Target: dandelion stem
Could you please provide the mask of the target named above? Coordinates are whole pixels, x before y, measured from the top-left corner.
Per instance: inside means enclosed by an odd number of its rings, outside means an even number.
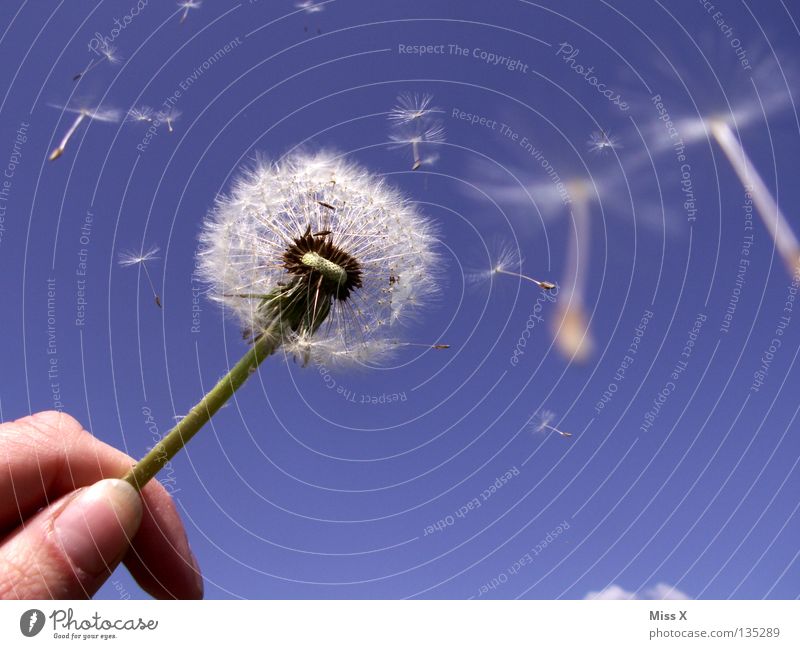
[[[734,169],[741,183],[752,198],[755,207],[773,238],[775,246],[789,270],[790,275],[794,273],[800,259],[800,246],[786,219],[763,180],[753,165],[740,142],[728,124],[723,121],[713,121],[710,128],[713,135]]]
[[[122,478],[140,491],[189,441],[211,418],[245,382],[264,360],[276,351],[283,339],[281,324],[276,324],[273,330],[266,332],[258,338],[250,349],[236,364],[163,438]]]

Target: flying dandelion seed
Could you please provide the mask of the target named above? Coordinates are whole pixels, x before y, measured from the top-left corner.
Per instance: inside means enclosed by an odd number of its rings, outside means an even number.
[[[256,370],[264,359],[279,350],[307,365],[311,361],[325,365],[371,363],[396,350],[395,327],[405,316],[419,309],[437,289],[434,272],[439,260],[431,227],[411,202],[379,178],[335,155],[298,153],[272,164],[259,163],[239,178],[229,196],[220,198],[202,226],[196,273],[207,284],[210,297],[223,305],[251,333],[252,347],[217,384],[124,478],[139,490],[167,463]],[[337,207],[333,211],[320,202]]]
[[[121,121],[122,115],[117,109],[78,107],[56,106],[55,107],[65,112],[78,114],[77,116],[57,147],[51,152],[48,158],[51,162],[57,159],[63,154],[68,143],[81,124],[84,120],[115,123]]]
[[[73,76],[73,81],[77,81],[100,64],[107,61],[110,64],[117,64],[122,60],[117,54],[117,50],[107,42],[103,42],[99,48],[100,57],[94,60],[82,71]]]
[[[133,108],[128,111],[125,121],[136,123],[146,122],[151,123],[154,117],[154,112],[152,108],[148,106],[140,106],[142,107]]]
[[[297,9],[302,10],[309,14],[315,13],[322,12],[325,8],[323,4],[319,2],[315,2],[314,0],[305,0],[296,3],[295,6]]]
[[[713,77],[703,80],[695,66],[688,76],[683,76],[694,62],[687,62],[678,66],[678,78],[699,78],[695,94],[702,113],[675,117],[675,130],[680,136],[682,143],[689,144],[708,141],[710,137],[721,149],[753,203],[790,275],[794,274],[800,259],[800,243],[774,197],[753,164],[737,134],[759,123],[763,124],[768,117],[793,105],[793,88],[797,87],[791,78],[795,71],[778,64],[778,58],[754,55],[751,59],[754,68],[744,76],[740,65],[726,66],[730,59],[727,55],[728,43],[722,42],[717,50],[725,55],[712,61],[709,67]],[[650,132],[660,149],[667,150],[673,146],[672,139],[661,123],[654,123]],[[665,70],[667,82],[675,76],[675,69]]]
[[[574,236],[568,236],[568,248],[565,264],[565,276],[560,285],[559,315],[553,322],[554,334],[557,346],[565,357],[580,362],[586,362],[593,354],[594,343],[590,332],[584,304],[584,293],[589,263],[589,238],[590,232],[589,209],[589,200],[591,189],[587,181],[576,180],[568,182],[568,190],[572,198],[572,221],[575,231]]]
[[[147,267],[147,263],[159,259],[158,255],[159,249],[157,246],[153,246],[146,251],[137,253],[133,252],[124,252],[119,255],[118,262],[121,267],[128,267],[139,266],[143,269],[148,282],[152,291],[156,305],[162,309],[161,299],[157,292]]]
[[[432,116],[443,112],[442,110],[431,106],[433,99],[433,95],[429,94],[419,95],[415,93],[401,93],[397,99],[397,103],[388,114],[388,118],[393,125],[398,126],[403,126],[415,122],[426,122],[430,120]]]
[[[183,9],[179,22],[182,24],[187,20],[190,11],[201,7],[201,0],[183,0],[178,2],[179,9]]]
[[[553,411],[547,410],[543,410],[538,412],[537,412],[531,420],[530,425],[533,432],[538,433],[544,432],[547,430],[555,432],[563,437],[568,438],[573,436],[571,433],[561,430],[551,425],[557,415]]]
[[[444,127],[441,123],[437,122],[426,128],[420,129],[415,127],[411,128],[405,128],[401,132],[390,135],[390,139],[393,143],[394,148],[410,146],[413,159],[412,170],[417,170],[422,166],[423,162],[420,153],[422,145],[433,145],[445,142],[445,132]]]
[[[166,123],[169,134],[174,132],[173,124],[181,117],[181,112],[173,107],[171,107],[158,112],[156,116],[159,122]]]
[[[468,279],[476,282],[492,279],[497,275],[503,275],[515,277],[532,283],[545,290],[551,290],[555,289],[557,285],[551,282],[538,280],[531,277],[520,272],[522,265],[522,258],[517,248],[508,244],[500,246],[499,251],[493,260],[489,269],[468,273]]]
[[[773,237],[774,243],[787,268],[790,275],[794,274],[800,263],[800,245],[787,220],[758,172],[753,165],[745,150],[728,123],[723,120],[713,120],[710,124],[711,133],[731,164],[744,188],[751,196],[755,207],[767,229]]]
[[[613,150],[623,148],[618,138],[601,129],[592,133],[587,143],[590,152],[597,154],[606,154]]]

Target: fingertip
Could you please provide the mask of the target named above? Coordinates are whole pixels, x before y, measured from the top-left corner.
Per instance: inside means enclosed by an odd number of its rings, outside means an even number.
[[[58,513],[54,521],[54,532],[63,552],[74,567],[93,578],[97,577],[118,563],[127,550],[141,523],[143,514],[142,500],[136,490],[123,480],[106,479],[80,491]]]

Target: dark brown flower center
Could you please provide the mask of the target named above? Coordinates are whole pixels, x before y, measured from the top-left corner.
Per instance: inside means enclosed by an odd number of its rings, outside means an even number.
[[[303,235],[294,239],[283,255],[284,266],[289,273],[301,279],[306,279],[311,290],[319,290],[338,300],[346,300],[352,290],[362,286],[362,269],[357,259],[331,242],[330,232],[326,231],[312,234],[310,225]]]

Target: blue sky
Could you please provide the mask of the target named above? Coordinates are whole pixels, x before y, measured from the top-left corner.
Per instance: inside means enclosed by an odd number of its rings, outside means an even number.
[[[800,312],[785,305],[796,288],[767,225],[761,220],[719,145],[705,129],[715,115],[730,125],[793,229],[799,230],[800,121],[788,89],[796,86],[800,10],[794,2],[543,1],[474,2],[335,0],[308,14],[289,1],[205,2],[182,22],[175,3],[6,1],[1,8],[0,164],[5,171],[0,254],[6,310],[2,323],[0,399],[4,421],[58,405],[107,442],[139,457],[247,349],[237,325],[204,298],[192,276],[198,228],[215,198],[256,154],[273,159],[298,146],[343,152],[400,187],[438,225],[442,254],[441,293],[403,333],[409,341],[450,343],[447,352],[410,347],[387,368],[326,374],[272,357],[162,477],[173,491],[206,579],[208,598],[582,598],[592,591],[650,597],[669,592],[695,598],[796,598],[798,594],[798,368]],[[447,140],[424,150],[439,159],[412,172],[409,152],[390,149],[388,113],[400,92],[432,93]],[[59,161],[46,160],[73,120],[55,106],[81,101],[122,110],[173,103],[181,114],[172,133],[143,124],[92,122],[78,130]],[[523,273],[560,283],[558,300],[546,300],[535,286],[503,275],[476,286],[465,277],[490,265],[486,253],[504,244],[520,248]],[[566,353],[564,315],[576,262],[593,349],[583,358]],[[117,265],[119,252],[160,245],[161,258],[149,266],[165,308],[154,306],[144,275]],[[71,79],[94,58],[89,46],[111,38],[123,61],[96,65],[78,83]],[[144,596],[121,568],[98,597]],[[530,420],[546,410],[570,438],[534,430]],[[619,147],[593,154],[586,143],[593,132],[616,138]],[[586,226],[575,220],[581,186],[588,192]],[[584,234],[577,258],[568,252],[580,231]]]

